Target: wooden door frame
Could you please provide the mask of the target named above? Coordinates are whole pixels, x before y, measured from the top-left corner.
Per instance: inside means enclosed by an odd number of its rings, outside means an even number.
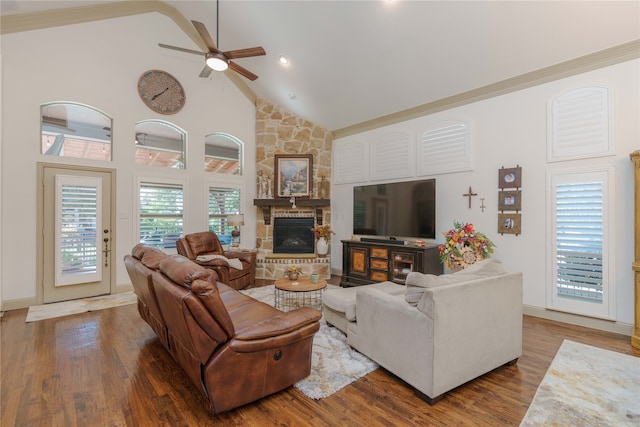
[[[110,213],[111,219],[111,240],[110,244],[111,248],[109,269],[110,271],[110,294],[116,293],[116,271],[114,259],[115,259],[116,237],[116,208],[115,210],[116,169],[57,163],[51,163],[37,162],[37,200],[36,207],[37,213],[36,236],[36,298],[35,305],[42,305],[44,302],[44,213],[45,209],[44,202],[44,173],[45,169],[50,168],[74,170],[105,173],[110,175],[111,191],[110,197],[111,201]]]

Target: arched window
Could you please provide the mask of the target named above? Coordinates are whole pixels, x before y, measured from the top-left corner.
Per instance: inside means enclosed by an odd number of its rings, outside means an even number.
[[[214,133],[205,136],[205,171],[216,173],[236,175],[242,175],[243,143],[238,139],[228,134],[222,133]]]
[[[186,132],[172,123],[160,120],[147,120],[136,123],[135,128],[135,142],[136,146],[135,157],[135,164],[140,165],[180,169],[186,169]]]
[[[112,160],[112,118],[92,107],[76,103],[60,102],[53,102],[41,105],[41,153],[46,155],[108,161]]]

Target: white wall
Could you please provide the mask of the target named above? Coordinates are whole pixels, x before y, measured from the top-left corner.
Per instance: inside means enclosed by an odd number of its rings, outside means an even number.
[[[461,120],[469,123],[473,166],[473,171],[437,175],[437,230],[445,231],[452,227],[454,220],[473,223],[476,229],[488,235],[497,245],[494,257],[502,260],[509,270],[524,272],[524,305],[540,308],[546,307],[547,258],[546,223],[546,176],[549,171],[566,170],[594,165],[614,167],[615,182],[613,230],[613,258],[617,291],[616,320],[622,324],[633,324],[633,280],[631,266],[633,259],[633,166],[628,154],[640,147],[640,89],[639,85],[640,61],[636,60],[617,65],[405,122],[335,140],[334,151],[343,144],[356,141],[369,143],[393,131],[409,132],[417,137],[429,126],[445,120]],[[546,159],[547,123],[547,101],[575,87],[603,82],[611,88],[613,142],[616,155],[601,158],[548,163]],[[498,169],[517,166],[523,167],[522,196],[522,235],[500,235],[497,231],[497,201]],[[355,184],[334,184],[332,188],[332,226],[337,232],[332,241],[332,266],[341,265],[342,255],[341,239],[349,239],[352,233],[352,189]],[[468,209],[468,199],[462,196],[470,186],[478,195],[472,200],[472,208]],[[480,198],[485,198],[486,209],[482,212],[480,208]],[[444,240],[439,235],[435,242],[440,243]]]
[[[0,264],[6,267],[1,272],[2,295],[4,303],[13,302],[31,303],[36,294],[36,175],[38,162],[51,162],[113,168],[117,170],[116,201],[117,222],[115,255],[112,259],[117,262],[116,285],[130,284],[122,259],[137,242],[135,235],[136,190],[134,184],[137,176],[168,177],[183,177],[187,182],[185,197],[185,233],[200,231],[207,228],[206,182],[242,183],[243,187],[243,203],[247,221],[242,231],[243,242],[255,242],[255,209],[251,201],[255,196],[255,107],[223,74],[213,73],[209,80],[197,77],[204,65],[201,57],[160,49],[156,43],[183,36],[182,46],[193,46],[191,42],[171,20],[157,13],[148,14],[6,35],[2,35],[2,166],[1,171],[2,243]],[[90,105],[113,117],[113,162],[109,163],[40,155],[40,104],[52,101],[69,101]],[[151,117],[170,121],[188,132],[187,171],[134,166],[134,123]],[[162,69],[174,75],[184,86],[187,96],[186,107],[176,115],[164,116],[154,113],[143,104],[137,93],[137,82],[140,75],[148,69]],[[227,132],[245,142],[245,176],[240,178],[222,177],[204,172],[204,136],[215,131]]]

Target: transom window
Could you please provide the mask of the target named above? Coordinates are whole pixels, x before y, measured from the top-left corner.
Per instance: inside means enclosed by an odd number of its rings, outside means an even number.
[[[110,161],[112,157],[112,119],[105,114],[91,107],[75,103],[54,102],[41,105],[41,154],[64,157]]]
[[[205,171],[224,174],[238,175],[242,175],[242,151],[243,145],[241,141],[230,135],[223,133],[213,133],[205,137]]]
[[[135,125],[135,164],[140,165],[161,167],[165,168],[186,169],[186,131],[169,122],[158,120],[147,120],[139,122]]]

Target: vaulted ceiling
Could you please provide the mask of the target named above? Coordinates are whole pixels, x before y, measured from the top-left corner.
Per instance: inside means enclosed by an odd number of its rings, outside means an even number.
[[[253,82],[240,78],[251,92],[330,130],[338,136],[506,92],[548,80],[631,59],[640,57],[640,1],[410,1],[406,0],[332,1],[220,1],[220,27],[216,29],[216,3],[212,1],[165,1],[187,20],[198,20],[205,24],[222,51],[263,45],[267,56],[239,59],[235,61],[260,77]],[[2,0],[0,12],[4,16],[101,3],[105,1],[26,1]],[[193,79],[197,78],[204,64],[202,58],[184,53],[162,49],[156,45],[148,47],[176,60],[193,63]],[[203,45],[168,38],[156,41],[202,51]],[[281,54],[290,60],[287,66],[278,62]]]

